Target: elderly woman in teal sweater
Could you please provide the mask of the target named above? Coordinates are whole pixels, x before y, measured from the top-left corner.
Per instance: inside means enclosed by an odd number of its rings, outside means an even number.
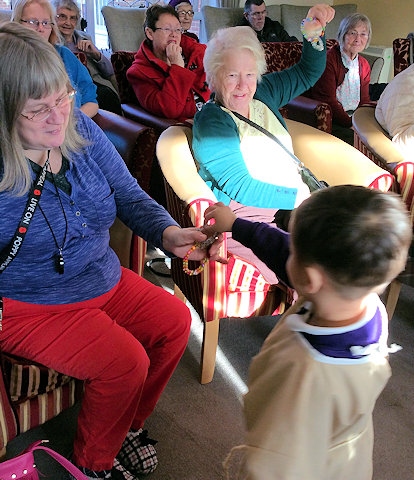
[[[292,141],[279,110],[291,100],[310,88],[323,73],[326,62],[324,31],[326,25],[334,16],[334,10],[329,5],[319,4],[309,9],[307,18],[302,21],[301,29],[304,36],[302,59],[290,69],[265,75],[266,65],[264,51],[254,32],[248,27],[236,27],[219,30],[207,45],[204,62],[208,85],[213,92],[212,99],[195,115],[193,131],[193,150],[199,165],[199,173],[211,188],[218,200],[231,207],[238,217],[275,224],[274,219],[277,209],[291,210],[309,196],[309,188],[303,183],[296,164],[285,149],[293,153]],[[245,247],[229,238],[227,250],[255,264],[269,283],[278,283],[276,276]],[[281,141],[282,146],[248,123],[246,119],[252,121],[271,133]]]

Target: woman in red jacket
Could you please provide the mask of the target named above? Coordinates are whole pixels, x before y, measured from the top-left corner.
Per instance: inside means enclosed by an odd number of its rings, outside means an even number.
[[[155,4],[147,10],[144,27],[146,37],[135,56],[135,60],[127,73],[127,77],[141,106],[156,115],[181,121],[193,117],[196,111],[209,99],[210,91],[207,86],[203,64],[203,59],[206,46],[182,34],[182,28],[176,11],[172,6]]]
[[[360,105],[370,103],[369,89],[370,77],[370,66],[367,60],[358,54],[368,47],[372,34],[371,22],[366,15],[355,13],[347,16],[341,21],[338,33],[338,39],[339,45],[332,48],[328,51],[326,69],[321,77],[311,90],[312,98],[328,103],[331,107],[333,116],[332,134],[342,139],[348,143],[353,144],[352,114]]]

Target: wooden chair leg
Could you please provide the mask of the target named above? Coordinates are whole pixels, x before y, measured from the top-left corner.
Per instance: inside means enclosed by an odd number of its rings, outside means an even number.
[[[203,341],[201,355],[201,360],[200,364],[201,368],[201,376],[200,383],[203,384],[209,383],[212,381],[215,369],[216,355],[218,343],[219,325],[220,319],[216,319],[216,320],[205,322],[204,327]]]
[[[389,321],[391,320],[395,310],[398,300],[401,289],[401,284],[398,280],[394,280],[390,284],[386,302],[386,310],[388,315]]]
[[[186,303],[187,299],[186,298],[179,287],[178,286],[174,284],[174,296],[175,296],[184,303]]]

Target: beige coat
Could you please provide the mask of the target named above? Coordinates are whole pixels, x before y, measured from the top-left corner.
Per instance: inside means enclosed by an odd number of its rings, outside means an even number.
[[[245,397],[244,411],[247,430],[246,445],[233,451],[233,455],[244,453],[243,467],[244,473],[236,477],[251,480],[370,480],[372,476],[372,461],[373,439],[372,413],[376,400],[390,377],[390,368],[386,357],[387,319],[384,307],[377,296],[373,295],[364,322],[372,319],[376,310],[380,307],[383,329],[381,348],[375,348],[371,354],[359,360],[335,358],[322,355],[309,344],[300,331],[308,329],[314,331],[319,327],[311,327],[302,319],[303,315],[291,315],[292,309],[287,313],[267,338],[260,352],[253,360],[249,374],[249,390]],[[332,333],[340,328],[319,329],[319,334],[326,335],[326,341],[329,345]],[[303,303],[299,302],[293,309],[298,310]],[[228,464],[232,466],[236,460],[230,458]],[[344,329],[352,330],[353,326]]]

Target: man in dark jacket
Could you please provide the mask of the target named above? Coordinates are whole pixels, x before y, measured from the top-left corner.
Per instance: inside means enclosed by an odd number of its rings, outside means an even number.
[[[245,26],[249,26],[254,29],[260,42],[282,42],[297,41],[297,38],[288,34],[280,23],[267,17],[267,12],[264,0],[246,0],[244,8],[244,18],[241,25]]]

